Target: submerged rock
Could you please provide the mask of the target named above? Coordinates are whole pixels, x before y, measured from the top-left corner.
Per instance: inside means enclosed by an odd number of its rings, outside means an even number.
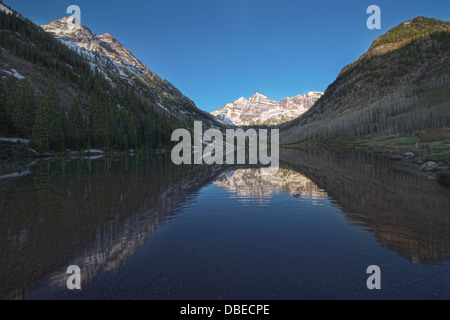
[[[394,161],[402,160],[402,156],[400,155],[391,155],[390,158],[390,160],[396,160]]]
[[[425,162],[423,158],[416,158],[415,161],[416,164],[423,164]]]
[[[435,172],[425,172],[423,173],[428,179],[432,180],[436,179],[436,175],[437,176]]]
[[[442,172],[438,173],[437,178],[437,182],[443,186],[447,188],[450,188],[450,172],[446,171],[447,172]]]
[[[438,164],[436,162],[432,161],[429,161],[425,163],[421,166],[421,170],[428,171],[432,171],[438,168]]]

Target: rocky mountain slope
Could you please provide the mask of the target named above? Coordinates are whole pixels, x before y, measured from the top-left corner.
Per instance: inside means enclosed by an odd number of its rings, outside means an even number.
[[[95,147],[108,150],[114,149],[169,149],[171,145],[171,133],[177,128],[192,128],[195,120],[203,121],[206,126],[219,128],[225,125],[208,113],[200,110],[174,86],[151,71],[117,40],[111,34],[94,35],[89,28],[82,25],[78,28],[70,28],[71,17],[60,18],[40,27],[0,2],[0,136],[27,138],[32,140],[41,151],[75,149]],[[47,117],[55,121],[43,120]],[[54,114],[48,115],[50,109]]]
[[[274,101],[259,93],[256,93],[248,99],[242,97],[232,103],[227,104],[221,108],[211,113],[213,115],[222,121],[231,125],[241,126],[254,125],[273,125],[282,123],[296,118],[311,108],[314,104],[323,94],[319,92],[310,92],[306,94],[283,99],[279,102]]]
[[[169,113],[173,116],[188,120],[203,120],[209,123],[213,126],[217,123],[206,113],[196,108],[195,103],[184,95],[174,86],[169,81],[162,79],[157,75],[151,71],[114,37],[108,33],[97,36],[88,28],[81,24],[74,24],[73,17],[68,16],[50,22],[49,24],[40,26],[42,29],[52,34],[61,42],[81,55],[90,63],[93,68],[100,70],[107,79],[113,78],[118,79],[123,79],[129,84],[137,88],[145,96],[156,96],[156,103],[158,107]]]
[[[419,17],[401,24],[375,40],[367,52],[353,63],[343,68],[337,78],[327,89],[324,94],[313,107],[299,118],[279,126],[281,143],[288,144],[311,140],[339,140],[367,138],[385,135],[411,135],[420,130],[450,127],[450,23],[429,18]]]

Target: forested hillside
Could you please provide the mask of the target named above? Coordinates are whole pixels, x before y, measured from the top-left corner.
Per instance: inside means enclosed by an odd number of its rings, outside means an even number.
[[[308,112],[297,119],[280,126],[280,140],[286,144],[312,140],[338,140],[368,138],[383,135],[397,135],[408,136],[425,129],[436,129],[450,127],[450,23],[423,17],[419,17],[402,24],[375,40],[369,50],[356,62],[345,67],[334,82],[330,84],[325,93]]]
[[[188,110],[198,118],[202,118],[203,114],[191,101],[183,101],[160,88],[154,80],[143,81],[139,78],[131,82],[108,73],[98,68],[77,51],[71,49],[29,20],[15,13],[9,14],[0,9],[0,136],[11,136],[32,139],[35,147],[42,151],[52,150],[57,151],[88,149],[93,147],[108,150],[117,149],[128,150],[132,148],[142,150],[169,148],[171,144],[170,137],[173,129],[192,126],[190,119],[174,116],[180,114],[179,110]],[[97,54],[92,53],[98,61],[103,58]],[[172,106],[178,108],[171,113]],[[179,92],[173,86],[172,91]]]

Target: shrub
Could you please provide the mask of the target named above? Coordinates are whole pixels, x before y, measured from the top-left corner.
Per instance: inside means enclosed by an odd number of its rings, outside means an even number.
[[[373,139],[374,142],[379,142],[388,140],[398,137],[395,135],[391,135],[387,136],[380,136]]]
[[[444,128],[440,129],[434,129],[424,130],[420,132],[418,136],[419,142],[425,142],[438,141],[445,140],[447,136],[450,131],[450,128]]]

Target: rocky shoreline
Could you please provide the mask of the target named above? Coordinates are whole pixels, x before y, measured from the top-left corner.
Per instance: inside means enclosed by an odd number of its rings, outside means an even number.
[[[388,156],[390,160],[399,164],[407,166],[413,166],[429,179],[434,179],[441,185],[450,189],[450,139],[437,142],[432,142],[423,147],[417,144],[412,147],[400,146],[395,146],[385,147],[381,146],[355,145],[345,145],[344,148],[355,148],[362,149],[368,152],[382,154]],[[0,138],[0,176],[19,176],[24,172],[39,159],[46,159],[79,158],[94,159],[106,156],[135,155],[144,152],[132,150],[124,151],[115,150],[109,151],[94,149],[75,151],[68,150],[64,153],[60,152],[48,152],[42,153],[37,151],[30,147],[29,140],[17,138]],[[163,153],[167,150],[153,150],[147,152],[154,153]],[[308,145],[298,145],[293,148],[304,148]]]
[[[306,150],[323,148],[328,149],[356,149],[371,153],[382,155],[399,165],[413,167],[424,175],[429,179],[435,179],[442,187],[450,188],[450,133],[445,139],[438,141],[420,141],[416,138],[410,137],[404,137],[390,136],[385,139],[340,140],[333,140],[323,141],[315,140],[292,144],[284,145],[281,147],[296,149],[302,149]]]
[[[95,159],[107,156],[112,156],[135,155],[145,153],[165,153],[165,149],[160,149],[143,152],[138,150],[131,149],[128,151],[117,150],[107,151],[97,149],[81,150],[66,150],[66,153],[53,151],[47,152],[39,152],[35,150],[29,140],[18,138],[10,138],[0,137],[0,178],[21,176],[29,173],[29,168],[41,159],[45,160],[70,159],[82,158],[87,159]]]
[[[433,142],[429,144],[425,150],[415,150],[405,149],[401,150],[399,149],[392,151],[393,150],[386,151],[389,155],[390,160],[410,166],[414,166],[428,178],[431,179],[436,179],[438,183],[447,188],[450,188],[450,152],[446,151],[439,153],[432,152],[444,144],[446,148],[450,143],[448,140],[440,142]],[[445,148],[441,149],[445,151]]]
[[[426,173],[431,177],[436,177],[437,172],[447,171],[449,168],[444,161],[437,161],[426,160],[424,156],[416,157],[413,152],[408,151],[400,155],[391,155],[389,160],[398,161],[405,161],[411,164],[417,165],[422,172]]]

